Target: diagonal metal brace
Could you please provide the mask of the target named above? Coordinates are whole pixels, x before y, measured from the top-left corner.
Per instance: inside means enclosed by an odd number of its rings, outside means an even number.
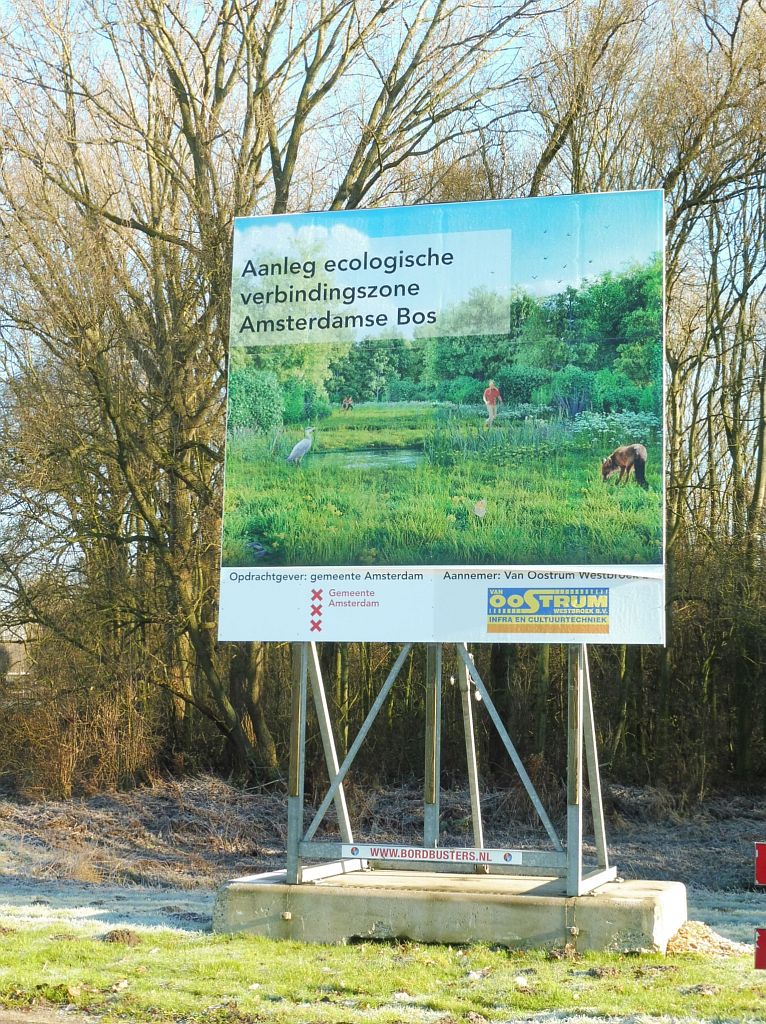
[[[529,776],[479,674],[466,649],[458,644],[457,651],[477,689],[485,703],[488,712],[496,728],[518,774],[553,845],[555,850],[561,852],[564,848],[553,826]]]
[[[411,642],[404,646],[391,670],[345,758],[338,772],[332,780],[330,787],[304,836],[304,841],[309,841],[314,836],[330,805],[333,801],[367,734],[384,703],[412,647]]]

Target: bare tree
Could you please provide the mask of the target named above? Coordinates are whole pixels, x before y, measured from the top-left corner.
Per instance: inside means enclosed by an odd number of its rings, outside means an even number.
[[[544,6],[536,0],[522,0],[512,9],[490,0],[475,5],[453,0],[311,0],[307,3],[161,0],[22,0],[1,35],[2,91],[0,218],[7,286],[2,303],[3,340],[7,350],[2,471],[7,531],[0,564],[13,611],[106,664],[122,650],[144,648],[144,672],[170,694],[181,732],[191,707],[218,726],[239,763],[275,764],[276,750],[259,705],[261,660],[252,652],[229,673],[230,656],[215,641],[225,344],[227,334],[231,225],[235,215],[322,206],[355,206],[384,195],[395,167],[469,130],[501,96],[510,73],[503,53]]]

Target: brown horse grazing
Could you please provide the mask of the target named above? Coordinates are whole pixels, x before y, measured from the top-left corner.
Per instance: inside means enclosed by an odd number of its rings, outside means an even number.
[[[636,481],[643,489],[648,489],[645,473],[647,458],[647,450],[642,444],[632,444],[625,446],[619,447],[602,462],[602,478],[604,482],[614,473],[619,470],[620,475],[618,483],[622,481],[624,476],[626,484],[633,469]]]

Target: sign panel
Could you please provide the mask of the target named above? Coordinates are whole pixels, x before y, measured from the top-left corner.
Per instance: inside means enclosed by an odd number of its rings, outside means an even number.
[[[463,864],[500,864],[521,865],[523,861],[523,851],[502,849],[450,848],[443,847],[431,848],[385,844],[343,844],[341,848],[341,859],[388,860],[402,862]]]
[[[661,192],[649,191],[239,219],[234,229],[225,502],[219,635],[221,639],[662,643],[664,639],[663,501],[663,208]]]

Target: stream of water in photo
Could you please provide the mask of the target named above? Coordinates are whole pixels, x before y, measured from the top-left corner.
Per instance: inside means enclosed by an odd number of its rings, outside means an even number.
[[[321,460],[322,464],[343,469],[382,469],[399,466],[414,467],[424,462],[426,457],[422,449],[416,448],[405,448],[401,449],[366,449],[347,451],[334,451],[324,452],[318,451],[311,453],[312,460]]]

